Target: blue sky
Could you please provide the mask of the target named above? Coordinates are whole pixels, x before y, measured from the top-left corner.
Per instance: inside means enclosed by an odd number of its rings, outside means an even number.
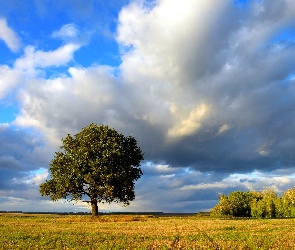
[[[63,200],[53,203],[48,198],[39,196],[39,185],[47,179],[50,160],[61,144],[61,139],[69,133],[74,134],[91,123],[106,124],[124,134],[134,136],[145,153],[145,161],[141,163],[145,175],[136,182],[136,198],[127,208],[116,204],[99,206],[100,211],[145,211],[188,212],[207,211],[215,205],[221,193],[227,194],[235,190],[261,190],[265,188],[272,188],[279,193],[295,185],[295,129],[295,2],[288,0],[223,0],[148,1],[140,0],[108,1],[94,0],[85,2],[81,0],[42,1],[0,0],[0,210],[45,211],[90,211],[86,204],[80,201],[74,205]]]

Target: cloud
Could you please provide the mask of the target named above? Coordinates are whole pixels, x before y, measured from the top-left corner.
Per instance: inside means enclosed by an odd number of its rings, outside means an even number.
[[[112,67],[99,66],[85,69],[83,68],[70,68],[69,71],[70,76],[63,76],[47,80],[29,81],[27,89],[22,91],[19,96],[23,108],[19,116],[16,118],[15,123],[19,126],[29,127],[32,126],[37,128],[44,133],[47,139],[55,145],[59,145],[61,138],[65,136],[69,133],[76,133],[83,127],[88,125],[91,120],[98,123],[104,122],[107,124],[111,120],[116,124],[116,120],[113,116],[113,110],[119,116],[124,115],[115,110],[115,106],[119,106],[120,102],[124,102],[125,97],[120,98],[116,98],[120,90],[116,88],[116,81],[112,74]]]
[[[227,124],[223,124],[225,125],[222,125],[219,129],[217,133],[219,135],[224,133],[230,129],[230,126]]]
[[[182,169],[169,168],[169,174],[163,175],[153,175],[145,174],[136,184],[136,198],[127,209],[129,211],[143,211],[188,212],[209,211],[212,207],[216,205],[220,194],[228,194],[236,190],[245,191],[254,190],[261,191],[265,188],[273,188],[281,196],[282,192],[294,186],[295,182],[294,175],[286,173],[271,172],[265,173],[257,171],[245,174],[238,174],[224,175],[214,172],[208,173],[204,173],[197,171],[189,171],[183,168]],[[144,173],[149,172],[146,170],[153,166],[143,165]],[[120,207],[115,209],[120,211]]]
[[[156,5],[148,6],[140,2],[133,2],[120,11],[118,28],[117,41],[121,49],[122,62],[118,69],[106,66],[96,65],[87,68],[73,67],[68,69],[67,75],[45,79],[30,80],[19,95],[22,110],[15,123],[21,126],[33,126],[41,130],[55,146],[66,133],[75,133],[91,122],[107,124],[126,134],[133,134],[143,149],[147,160],[156,163],[177,167],[190,167],[198,171],[212,171],[228,173],[253,171],[257,169],[261,171],[292,167],[295,163],[295,159],[291,152],[294,145],[292,122],[294,115],[294,80],[288,76],[293,73],[294,47],[281,42],[275,43],[269,39],[290,24],[292,9],[283,8],[279,10],[282,15],[269,16],[267,11],[275,7],[268,2],[252,3],[248,9],[243,11],[237,8],[228,1],[187,1],[183,3],[176,2],[171,4],[166,1],[158,1]],[[73,53],[78,49],[72,44],[67,44],[52,52],[35,51],[32,47],[27,49],[24,57],[15,62],[15,68],[32,68],[64,65],[73,58]],[[289,1],[280,0],[287,6]],[[166,140],[173,138],[178,140]]]
[[[66,65],[72,61],[74,61],[74,54],[77,50],[81,48],[82,44],[77,43],[76,41],[72,42],[66,41],[68,42],[54,50],[48,51],[39,50],[32,46],[26,46],[24,50],[24,54],[19,58],[15,60],[12,67],[5,65],[0,65],[0,99],[4,99],[9,93],[14,93],[19,91],[15,88],[21,85],[24,87],[27,83],[26,82],[33,79],[38,76],[42,76],[46,75],[45,70],[46,69],[53,67],[57,68]],[[68,31],[68,35],[74,35],[74,33],[79,31],[72,25],[64,25],[61,29],[57,35],[63,35],[65,36]]]
[[[196,133],[200,130],[202,126],[201,122],[209,111],[209,107],[207,105],[203,104],[202,105],[196,108],[191,111],[188,118],[180,121],[180,122],[175,124],[172,128],[168,130],[168,136],[171,137],[179,137],[188,136],[192,135]]]
[[[198,208],[206,210],[216,204],[219,194],[236,190],[261,189],[268,186],[274,187],[280,191],[295,184],[291,175],[295,165],[294,147],[295,87],[294,71],[295,59],[294,38],[280,35],[287,30],[294,31],[295,6],[290,0],[269,1],[250,1],[244,9],[233,5],[231,1],[186,0],[181,2],[177,1],[160,0],[154,2],[132,1],[119,12],[116,40],[120,51],[121,64],[117,67],[95,64],[85,67],[72,64],[75,52],[82,46],[68,40],[77,37],[78,30],[73,21],[52,33],[53,37],[64,39],[65,44],[54,50],[43,50],[28,45],[23,56],[15,60],[12,68],[2,64],[0,69],[3,85],[1,93],[6,92],[22,77],[22,88],[15,90],[21,110],[13,124],[21,128],[33,128],[43,134],[42,141],[29,143],[22,138],[34,138],[30,135],[6,127],[4,138],[16,135],[17,146],[5,140],[10,149],[1,155],[3,164],[9,162],[14,169],[25,168],[23,172],[2,172],[11,180],[15,177],[20,188],[44,180],[45,174],[32,175],[32,171],[46,166],[37,160],[33,167],[27,167],[35,159],[42,159],[46,151],[40,144],[52,149],[60,145],[60,139],[69,133],[74,134],[90,123],[107,124],[125,135],[133,134],[145,154],[144,175],[136,185],[137,199],[128,209],[148,210],[155,208],[164,211],[194,211]],[[57,74],[46,76],[46,70],[52,67],[62,67]]]
[[[74,44],[69,43],[62,46],[55,50],[46,52],[38,50],[31,46],[26,47],[24,56],[16,60],[14,64],[15,68],[24,72],[29,76],[34,76],[36,68],[57,67],[64,65],[73,60],[73,56],[74,52],[80,48],[80,45]]]
[[[54,31],[52,35],[53,38],[59,38],[63,39],[72,38],[78,37],[77,36],[79,32],[79,31],[75,24],[71,23],[69,24],[63,25],[60,30]]]
[[[12,169],[21,171],[23,166],[21,163],[22,162],[17,161],[14,157],[10,156],[7,156],[3,155],[5,156],[0,156],[0,165],[2,169]]]
[[[38,133],[29,132],[25,132],[11,126],[7,124],[0,124],[0,168],[1,190],[25,190],[23,180],[31,173],[29,172],[41,168],[47,168],[50,157],[53,153],[53,149],[48,147],[44,148],[42,138],[36,136]]]
[[[143,111],[147,113],[170,105],[171,116],[165,116],[159,111],[159,116],[164,117],[162,125],[169,135],[183,136],[177,145],[162,144],[153,160],[162,158],[166,163],[175,166],[192,166],[196,169],[230,172],[272,169],[278,167],[278,159],[286,167],[294,166],[295,160],[290,153],[287,162],[284,154],[288,151],[276,146],[286,143],[291,146],[295,142],[283,130],[291,131],[292,123],[289,122],[295,110],[290,108],[294,96],[293,81],[286,80],[293,70],[289,65],[293,64],[294,47],[284,43],[273,43],[272,40],[279,30],[289,27],[294,10],[288,1],[281,1],[278,13],[274,11],[276,4],[269,1],[251,3],[249,9],[243,12],[230,6],[227,1],[217,3],[201,1],[197,2],[190,1],[168,5],[166,1],[159,1],[157,5],[151,9],[137,3],[129,4],[120,14],[117,40],[122,47],[122,55],[123,61],[121,67],[124,77],[143,93],[149,95],[154,107]],[[210,107],[205,120],[200,123],[195,108],[203,103]],[[186,110],[193,110],[186,116],[179,120],[173,119],[176,111],[184,115]],[[277,142],[269,145],[267,151],[258,150],[273,139]],[[215,137],[216,133],[223,138]],[[228,22],[233,19],[238,21]]]
[[[59,30],[55,30],[52,34],[51,37],[55,39],[59,38],[60,39],[66,44],[74,44],[78,46],[79,48],[88,44],[89,43],[96,32],[97,31],[85,28],[81,31],[75,23],[70,23],[62,26]]]
[[[4,41],[8,48],[14,52],[17,52],[19,49],[21,45],[21,43],[20,39],[17,35],[12,29],[8,27],[6,19],[0,18],[0,39],[2,39]]]
[[[0,100],[3,98],[11,91],[16,87],[21,80],[22,79],[22,75],[20,73],[6,65],[0,65]]]
[[[40,169],[37,173],[34,173],[33,177],[30,178],[29,182],[30,182],[37,186],[38,187],[43,183],[44,183],[47,178],[48,180],[49,173],[47,169],[42,169],[40,173]]]

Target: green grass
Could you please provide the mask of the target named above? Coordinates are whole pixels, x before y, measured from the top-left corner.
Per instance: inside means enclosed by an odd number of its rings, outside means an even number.
[[[227,220],[195,217],[165,217],[155,218],[146,216],[126,215],[122,216],[118,215],[109,216],[105,215],[96,218],[86,215],[48,215],[0,214],[0,249],[285,249],[295,249],[295,219],[266,219],[262,220],[254,219],[241,219],[237,220],[231,219]]]

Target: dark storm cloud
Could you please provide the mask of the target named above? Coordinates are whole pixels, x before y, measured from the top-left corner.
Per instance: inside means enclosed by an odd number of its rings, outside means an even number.
[[[40,168],[47,168],[49,161],[48,157],[49,157],[50,150],[43,148],[42,142],[41,138],[37,138],[35,133],[27,132],[17,129],[5,124],[0,124],[0,174],[1,184],[0,190],[22,190],[27,189],[27,185],[22,182],[30,177],[30,171],[36,170]]]
[[[140,33],[142,26],[128,23],[128,15],[134,15],[135,7],[125,10],[121,17],[124,26],[124,21],[132,26],[133,30],[123,27],[118,30],[126,33],[119,33],[119,40],[128,45],[132,44],[135,48],[132,53],[127,51],[125,62],[121,65],[132,63],[131,59],[137,55],[134,50],[149,61],[148,51],[157,58],[171,59],[174,66],[183,75],[177,75],[180,85],[171,85],[172,98],[163,97],[158,91],[159,99],[162,97],[171,102],[175,101],[179,108],[195,107],[204,103],[210,107],[206,118],[189,116],[183,119],[179,126],[175,126],[174,134],[181,132],[174,141],[166,143],[165,138],[168,134],[157,135],[153,149],[140,139],[143,148],[147,148],[146,154],[149,161],[160,162],[176,167],[185,167],[189,166],[197,170],[233,173],[238,172],[250,172],[254,170],[268,171],[280,168],[288,168],[294,166],[295,158],[292,152],[295,142],[294,132],[295,98],[294,80],[290,77],[294,72],[295,45],[293,40],[274,42],[279,31],[289,27],[294,20],[294,6],[288,1],[275,2],[269,1],[253,2],[248,7],[246,11],[241,12],[229,6],[217,13],[213,22],[205,21],[210,16],[204,16],[206,27],[202,27],[204,31],[201,38],[198,29],[189,28],[190,33],[179,32],[180,36],[174,38],[162,48],[160,43],[151,35],[157,33],[156,27],[149,22],[146,34]],[[150,42],[144,43],[131,39],[144,38]],[[169,27],[165,27],[171,32],[177,34],[179,30]],[[152,12],[156,13],[162,7],[160,3]],[[150,85],[161,91],[162,89],[151,81]],[[184,21],[183,25],[189,25],[195,19],[191,18],[189,22]],[[152,21],[147,14],[143,22]],[[195,126],[195,132],[191,131],[185,132],[186,126],[188,130]],[[169,126],[167,120],[163,119],[163,123]],[[154,44],[155,51],[151,50],[151,44]],[[171,46],[171,54],[166,54]],[[158,66],[155,59],[154,67]],[[174,97],[174,92],[180,95]],[[152,129],[148,134],[154,134]],[[149,32],[150,27],[155,29]],[[130,54],[130,63],[127,58]],[[141,67],[142,73],[146,70]],[[163,34],[162,39],[167,39]],[[167,67],[164,63],[163,70]],[[201,24],[195,23],[196,27]],[[138,138],[142,139],[139,133]]]

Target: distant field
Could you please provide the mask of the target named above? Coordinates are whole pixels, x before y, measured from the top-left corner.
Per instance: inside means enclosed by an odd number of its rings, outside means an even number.
[[[104,215],[97,218],[93,218],[87,215],[47,215],[41,214],[37,215],[15,214],[0,214],[0,249],[285,249],[295,249],[295,219],[267,219],[261,220],[251,219],[227,220],[204,218],[195,216],[187,217],[151,217],[147,215]]]

